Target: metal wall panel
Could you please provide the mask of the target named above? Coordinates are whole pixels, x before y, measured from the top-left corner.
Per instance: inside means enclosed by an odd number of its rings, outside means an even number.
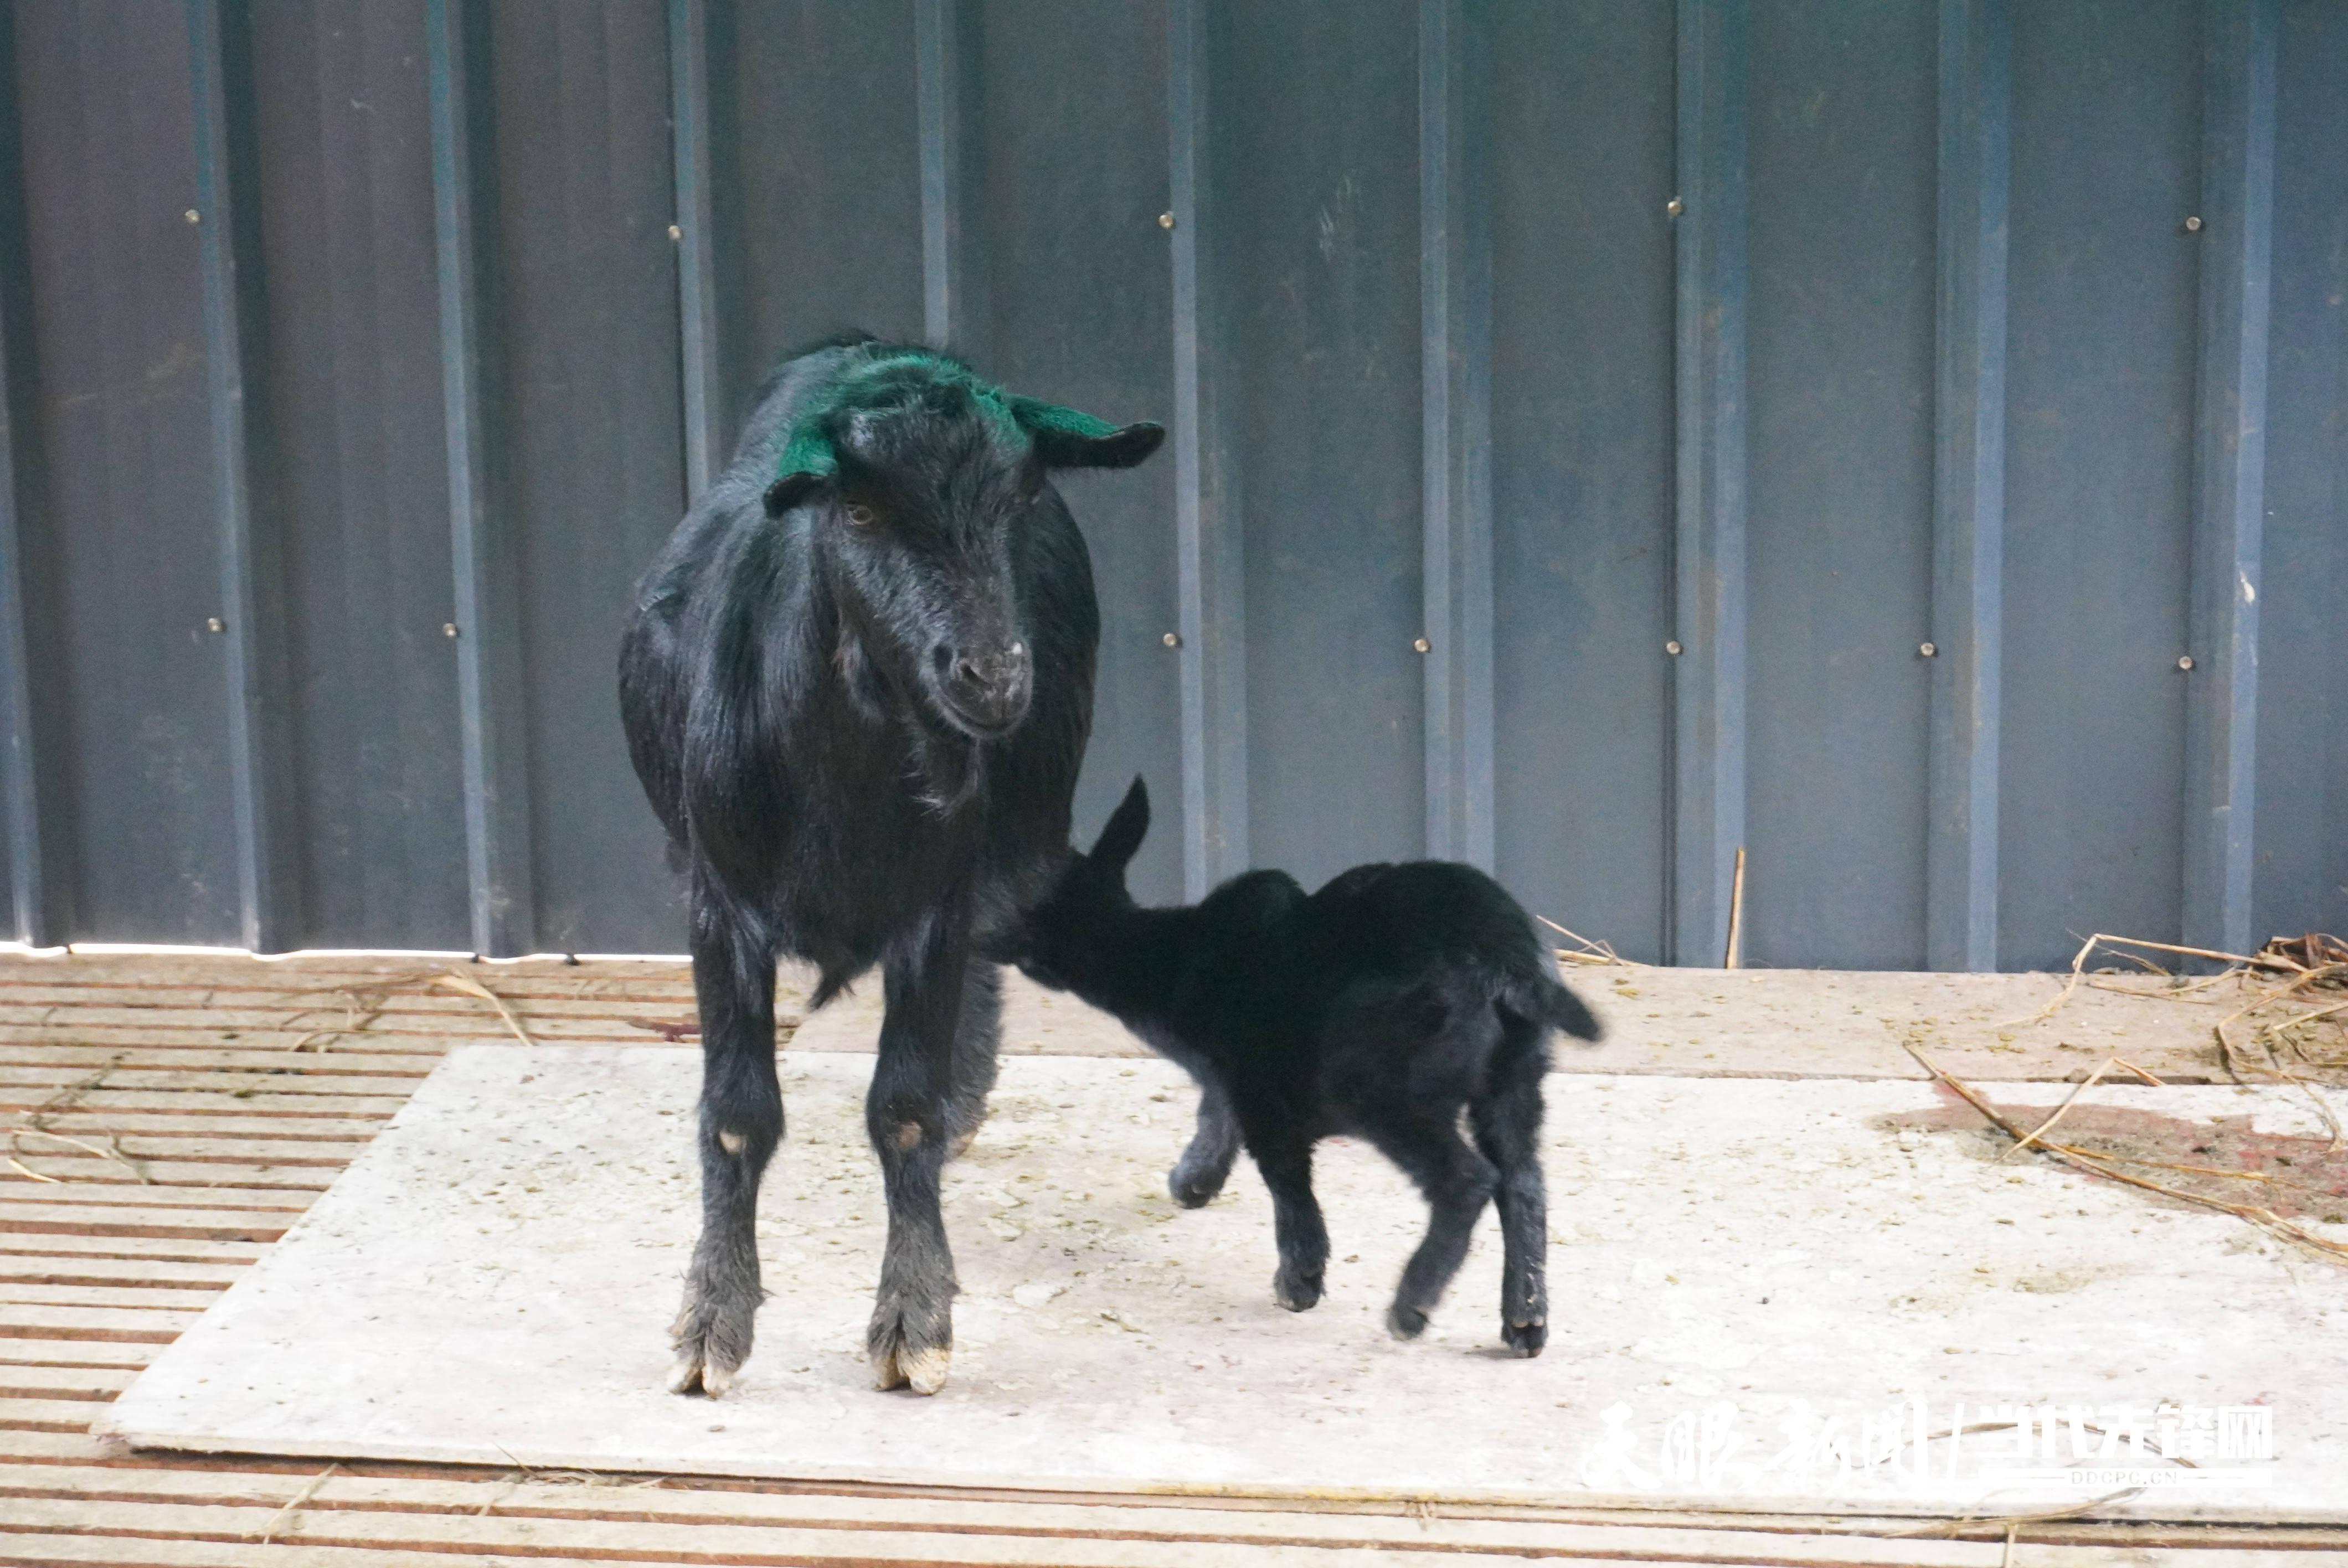
[[[721,329],[729,354],[723,426],[728,449],[742,404],[775,363],[798,346],[844,330],[861,329],[889,338],[918,340],[923,332],[922,259],[914,14],[911,0],[742,0],[710,5],[711,87]]]
[[[1356,862],[1416,856],[1425,845],[1421,673],[1412,642],[1420,634],[1420,395],[1416,155],[1416,8],[1393,0],[1315,0],[1231,10],[1221,64],[1231,138],[1225,173],[1236,278],[1248,665],[1249,831],[1253,860],[1287,868],[1310,886]]]
[[[2271,378],[2268,390],[2269,425],[2252,938],[2311,929],[2348,930],[2348,7],[2322,0],[2295,0],[2282,7],[2279,51]]]
[[[2012,9],[2008,0],[1940,0],[1938,56],[1932,591],[1930,643],[1919,651],[1932,659],[1925,893],[1928,963],[1940,970],[1996,967],[2002,762],[2012,156]]]
[[[650,820],[616,721],[615,639],[634,579],[674,526],[684,506],[671,159],[666,11],[656,0],[585,6],[546,1],[496,8],[492,34],[498,215],[493,301],[510,405],[500,429],[507,467],[499,500],[516,518],[535,945],[549,950],[654,950],[676,947],[681,932],[659,833]]]
[[[1493,138],[1497,148],[1571,148],[1571,157],[1496,159],[1492,217],[1497,856],[1498,876],[1530,907],[1649,963],[1663,956],[1667,838],[1673,476],[1672,331],[1673,60],[1671,1],[1524,0],[1493,15]]]
[[[1905,4],[1824,5],[1775,0],[1756,5],[1751,25],[1748,373],[1748,876],[1742,952],[1754,964],[1794,965],[1804,952],[1829,948],[1859,968],[1923,968],[1928,664],[1919,648],[1931,635],[1935,172],[1935,16],[1929,7]]]
[[[845,327],[947,341],[1023,389],[1174,430],[1167,454],[1135,474],[1071,477],[1104,601],[1101,688],[1078,831],[1139,771],[1161,802],[1137,889],[1167,898],[1256,862],[1316,879],[1365,858],[1488,856],[1526,903],[1638,958],[1717,962],[1735,852],[1747,852],[1746,960],[1868,966],[2060,964],[2092,928],[2151,937],[2348,927],[2348,15],[2333,0],[184,0],[182,6],[47,0],[0,13],[0,864],[19,938],[673,950],[683,923],[617,730],[612,662],[627,587],[730,442],[744,401],[782,354]]]
[[[49,843],[72,883],[73,919],[57,937],[234,944],[240,936],[224,684],[226,642],[208,624],[223,614],[210,446],[200,247],[188,37],[179,12],[129,0],[16,7],[17,104],[21,118],[44,494],[37,527],[54,559],[60,613],[56,642],[28,651],[31,680],[63,692],[62,772],[71,805]]]
[[[60,749],[52,739],[60,718],[57,682],[32,679],[31,653],[57,646],[55,581],[39,521],[43,512],[36,364],[33,352],[34,313],[26,238],[27,228],[14,13],[0,10],[0,867],[5,867],[8,908],[0,927],[19,942],[46,944],[62,915],[57,853],[47,820],[67,797],[56,765]]]
[[[273,0],[254,9],[251,29],[269,374],[263,400],[274,438],[274,498],[283,528],[295,807],[288,835],[299,856],[302,921],[291,938],[297,946],[469,947],[461,795],[452,612],[422,0]]]
[[[975,55],[977,149],[975,222],[965,226],[989,309],[977,341],[990,372],[1012,384],[1118,421],[1169,418],[1172,392],[1167,210],[1166,19],[1162,5],[1101,6],[1080,0],[1022,0],[988,6],[963,46]],[[1181,897],[1179,652],[1162,641],[1173,628],[1176,564],[1171,529],[1172,466],[1162,455],[1135,472],[1066,476],[1059,483],[1086,533],[1103,613],[1098,701],[1075,814],[1080,836],[1095,833],[1137,772],[1153,782],[1158,823],[1131,867],[1136,897],[1169,902]],[[1128,76],[1137,90],[1102,93],[1100,81]]]
[[[2013,106],[2001,931],[2000,965],[2029,968],[2065,962],[2087,933],[2106,930],[2175,941],[2180,926],[2186,613],[2191,513],[2199,235],[2185,227],[2199,195],[2201,8],[2184,0],[2085,0],[2015,10]]]

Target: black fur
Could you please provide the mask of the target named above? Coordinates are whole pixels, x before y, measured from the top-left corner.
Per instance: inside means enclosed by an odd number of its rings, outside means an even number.
[[[1313,1143],[1337,1132],[1365,1136],[1411,1176],[1431,1204],[1430,1228],[1404,1272],[1388,1318],[1398,1337],[1416,1337],[1459,1266],[1486,1201],[1497,1198],[1505,1239],[1502,1337],[1520,1356],[1538,1355],[1546,1340],[1545,1200],[1538,1143],[1551,1027],[1594,1041],[1601,1026],[1557,978],[1554,962],[1522,908],[1493,879],[1468,866],[1440,861],[1355,866],[1310,896],[1285,873],[1259,869],[1227,881],[1194,907],[1138,908],[1127,892],[1123,872],[1148,827],[1148,792],[1138,778],[1089,856],[1071,856],[1046,898],[1025,917],[1011,948],[1027,975],[1110,1012],[1201,1084],[1199,1132],[1169,1181],[1177,1200],[1194,1207],[1215,1195],[1243,1142],[1273,1195],[1279,1262],[1273,1293],[1292,1311],[1311,1308],[1321,1296],[1329,1243],[1310,1182]],[[1474,1145],[1460,1134],[1464,1110]]]
[[[690,936],[705,1054],[699,1134],[705,1218],[676,1326],[678,1389],[721,1392],[749,1353],[761,1288],[753,1231],[758,1181],[784,1131],[774,1060],[773,966],[786,953],[819,966],[819,1007],[877,962],[887,1004],[867,1119],[888,1192],[889,1237],[869,1345],[876,1379],[933,1391],[945,1370],[954,1276],[937,1198],[942,1163],[976,1131],[996,1071],[997,976],[973,944],[1043,888],[1067,840],[1070,801],[1089,726],[1098,619],[1086,548],[1046,468],[1135,463],[1157,445],[1157,426],[1128,426],[1094,445],[1059,434],[1045,452],[989,420],[952,376],[898,378],[887,406],[850,409],[837,423],[838,471],[768,499],[795,420],[830,400],[843,372],[907,350],[859,339],[791,360],[757,394],[732,464],[692,509],[639,583],[619,663],[623,711],[634,766],[689,877]]]

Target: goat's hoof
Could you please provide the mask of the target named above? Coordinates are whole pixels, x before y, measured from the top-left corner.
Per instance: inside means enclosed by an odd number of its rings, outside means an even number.
[[[1417,1337],[1426,1328],[1428,1320],[1426,1312],[1396,1303],[1390,1307],[1387,1318],[1388,1330],[1398,1340],[1409,1340]]]
[[[885,1391],[909,1387],[915,1393],[926,1396],[939,1392],[948,1381],[952,1352],[950,1334],[943,1343],[921,1344],[909,1327],[901,1310],[877,1310],[868,1331],[867,1352],[875,1389]]]
[[[1526,1359],[1538,1357],[1545,1347],[1546,1337],[1545,1322],[1533,1322],[1527,1324],[1503,1324],[1502,1337],[1516,1357]]]
[[[884,1392],[906,1387],[922,1396],[936,1395],[946,1384],[951,1368],[951,1350],[942,1348],[913,1349],[901,1347],[874,1357],[872,1363],[875,1388]]]
[[[1323,1276],[1293,1275],[1283,1268],[1276,1273],[1273,1284],[1273,1293],[1278,1305],[1292,1312],[1303,1312],[1315,1307],[1324,1292]]]
[[[736,1380],[752,1346],[754,1306],[737,1310],[717,1306],[691,1292],[669,1331],[677,1354],[665,1381],[668,1390],[681,1395],[699,1391],[713,1399],[724,1395]]]
[[[713,1399],[722,1397],[731,1387],[739,1368],[724,1368],[708,1359],[703,1350],[682,1350],[672,1367],[667,1380],[668,1391],[677,1394],[688,1394],[697,1391]]]
[[[728,1355],[719,1342],[719,1335],[705,1327],[699,1332],[676,1335],[677,1353],[665,1382],[670,1393],[689,1394],[697,1390],[712,1399],[722,1397],[733,1385],[747,1357],[747,1348],[741,1355]]]
[[[1222,1177],[1186,1177],[1179,1167],[1169,1174],[1168,1184],[1169,1194],[1182,1208],[1194,1209],[1205,1206],[1218,1195],[1223,1184]]]

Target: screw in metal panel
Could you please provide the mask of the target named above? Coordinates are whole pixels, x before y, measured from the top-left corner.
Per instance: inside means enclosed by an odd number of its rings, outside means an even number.
[[[223,632],[225,629],[225,624],[222,619],[217,617],[208,618],[206,624],[207,630],[216,634]]]
[[[1920,654],[1926,658],[1935,657],[1938,651],[1937,645],[1931,641],[1924,641],[1920,646]]]
[[[683,235],[683,230],[680,224],[672,223],[667,229],[668,237],[674,241],[681,241]]]
[[[1682,215],[1685,210],[1682,199],[1673,196],[1666,204],[1666,211],[1668,216],[1674,218]]]
[[[2195,668],[2195,661],[2190,655],[2185,655],[2178,658],[2177,661],[2177,666],[2179,671],[2189,671]]]
[[[1182,641],[1178,632],[1169,631],[1162,636],[1162,643],[1169,648],[1179,648]]]
[[[445,638],[455,639],[459,635],[458,627],[455,622],[446,622],[442,628]]]
[[[1428,639],[1422,636],[1414,640],[1412,646],[1416,652],[1422,654],[1428,653],[1431,650],[1431,644]]]
[[[184,220],[191,225],[200,224],[201,220],[201,216],[199,210],[192,208],[184,210]]]
[[[1170,231],[1176,227],[1176,217],[1170,210],[1160,214],[1159,220],[1160,228]]]
[[[2198,216],[2188,216],[2183,224],[2188,232],[2199,232],[2203,226],[2203,220]]]
[[[1684,651],[1683,644],[1675,640],[1666,641],[1665,651],[1668,655],[1675,657],[1680,656]]]

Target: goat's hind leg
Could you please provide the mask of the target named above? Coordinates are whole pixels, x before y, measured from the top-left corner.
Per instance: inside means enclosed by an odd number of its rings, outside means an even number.
[[[1510,1018],[1503,1023],[1508,1034],[1490,1092],[1468,1107],[1477,1145],[1499,1172],[1496,1197],[1504,1239],[1501,1336],[1519,1357],[1537,1357],[1545,1346],[1547,1302],[1545,1277],[1547,1238],[1545,1186],[1538,1143],[1543,1114],[1542,1082],[1547,1064],[1538,1026]],[[1527,1034],[1533,1049],[1519,1049]]]
[[[961,1158],[974,1140],[986,1118],[989,1096],[998,1079],[1000,1032],[1000,969],[992,962],[974,959],[968,964],[963,982],[960,1022],[954,1040],[951,1080],[945,1110],[949,1160]]]
[[[729,922],[703,913],[695,921],[694,964],[705,1061],[696,1133],[702,1176],[703,1227],[687,1271],[683,1305],[671,1330],[677,1356],[668,1381],[671,1391],[722,1396],[752,1350],[755,1313],[764,1298],[755,1235],[757,1198],[763,1172],[782,1138],[785,1114],[775,1066],[773,955]]]
[[[1417,1108],[1365,1115],[1362,1131],[1416,1183],[1430,1204],[1428,1232],[1407,1263],[1388,1315],[1388,1328],[1399,1339],[1416,1338],[1465,1258],[1476,1223],[1494,1190],[1497,1179],[1492,1165],[1459,1138],[1454,1107],[1437,1111]]]

